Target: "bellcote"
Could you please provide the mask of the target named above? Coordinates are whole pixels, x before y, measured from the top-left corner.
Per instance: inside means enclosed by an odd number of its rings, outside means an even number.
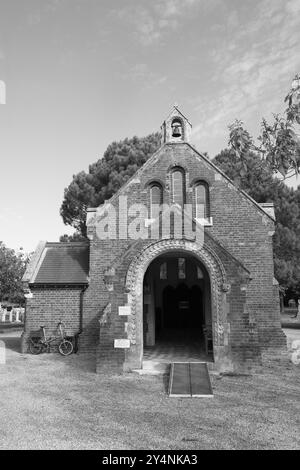
[[[173,109],[167,118],[163,123],[161,127],[161,142],[162,144],[170,142],[171,143],[176,143],[189,142],[192,126],[191,124],[178,108],[177,105],[173,105]]]

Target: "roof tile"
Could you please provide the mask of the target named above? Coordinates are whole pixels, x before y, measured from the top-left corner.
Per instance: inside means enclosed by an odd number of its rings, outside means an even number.
[[[89,246],[85,243],[77,243],[47,243],[40,266],[33,282],[35,284],[84,284],[88,283],[89,265]]]

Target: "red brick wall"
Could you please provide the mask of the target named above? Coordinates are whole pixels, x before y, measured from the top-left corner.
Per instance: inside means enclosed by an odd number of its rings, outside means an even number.
[[[285,340],[280,327],[279,308],[276,291],[274,297],[272,239],[270,233],[275,229],[272,220],[199,156],[187,144],[165,145],[152,161],[149,161],[121,191],[122,195],[128,195],[128,204],[137,203],[147,203],[149,197],[147,187],[148,182],[157,180],[163,183],[164,203],[170,203],[170,191],[169,170],[172,165],[181,165],[186,171],[187,203],[191,203],[193,199],[192,186],[197,177],[208,182],[210,189],[210,204],[213,226],[205,229],[209,234],[235,257],[250,271],[252,279],[246,292],[242,292],[237,281],[238,277],[237,268],[231,264],[220,248],[218,254],[227,270],[232,288],[228,295],[229,307],[230,334],[229,339],[232,358],[238,364],[259,361],[260,351],[270,348],[284,348]],[[125,357],[125,351],[113,349],[114,338],[126,338],[124,317],[118,317],[118,306],[126,304],[127,299],[124,285],[128,267],[136,252],[149,244],[149,240],[138,242],[130,240],[98,240],[95,235],[91,243],[90,268],[90,284],[84,296],[84,329],[81,339],[81,347],[86,350],[95,350],[99,335],[99,319],[106,305],[111,302],[111,313],[106,323],[102,326],[99,346],[97,355],[99,367],[103,370],[113,368],[120,369]],[[114,292],[107,291],[104,281],[105,269],[115,265]],[[249,334],[249,324],[251,320],[253,328]],[[125,255],[131,245],[134,249]]]
[[[43,325],[46,327],[46,335],[53,336],[57,331],[57,325],[60,320],[65,324],[65,330],[67,335],[73,336],[79,332],[81,327],[81,288],[32,288],[31,291],[34,297],[26,300],[25,325],[22,341],[22,348],[23,352],[27,352],[28,338],[30,335],[37,336],[40,331],[40,326]]]

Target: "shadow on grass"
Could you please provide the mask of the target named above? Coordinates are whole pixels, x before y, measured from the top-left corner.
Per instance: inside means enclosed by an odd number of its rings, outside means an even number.
[[[23,331],[24,327],[24,324],[22,323],[13,323],[15,324],[7,323],[0,323],[0,333],[3,332],[8,331],[6,330],[13,331]]]
[[[49,359],[54,362],[63,363],[68,367],[76,370],[79,372],[96,373],[96,359],[94,354],[88,353],[80,353],[72,354],[68,356],[63,356],[57,352],[53,352],[49,353],[42,353],[47,354]]]
[[[95,354],[89,353],[76,353],[69,356],[63,356],[58,352],[57,345],[52,345],[50,353],[46,352],[41,353],[38,357],[43,357],[48,360],[52,362],[63,363],[69,367],[77,370],[81,372],[96,373],[96,358]],[[0,334],[0,340],[5,343],[5,347],[7,351],[12,351],[21,354],[21,336],[19,331],[16,335],[12,335],[8,336],[5,334]],[[37,357],[37,356],[32,355],[28,350],[25,354],[30,357],[31,356]]]
[[[5,344],[6,349],[9,350],[16,352],[21,353],[21,338],[17,336],[2,336],[1,334],[0,338]]]

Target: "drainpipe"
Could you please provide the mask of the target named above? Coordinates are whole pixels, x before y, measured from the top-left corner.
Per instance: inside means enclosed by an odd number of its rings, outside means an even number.
[[[75,349],[76,347],[76,353],[78,350],[78,339],[79,335],[83,332],[83,299],[84,293],[88,287],[88,285],[84,285],[80,293],[80,306],[79,327],[79,331],[77,335],[76,344]]]

